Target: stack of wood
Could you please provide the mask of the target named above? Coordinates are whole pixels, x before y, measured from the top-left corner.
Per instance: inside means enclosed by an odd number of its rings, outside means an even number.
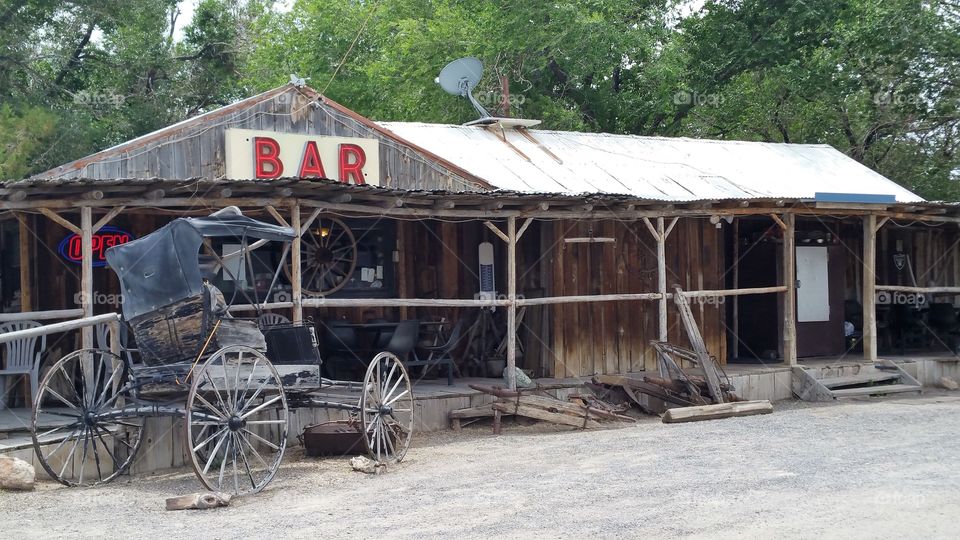
[[[587,397],[578,395],[572,402],[563,401],[551,396],[534,394],[535,390],[510,390],[495,386],[471,384],[471,388],[498,398],[493,403],[450,412],[450,416],[454,429],[458,429],[462,420],[470,418],[492,417],[494,421],[494,433],[500,433],[502,415],[516,415],[568,426],[584,429],[600,427],[602,422],[617,421],[635,421],[634,419],[617,412],[617,407],[602,402],[594,396]]]

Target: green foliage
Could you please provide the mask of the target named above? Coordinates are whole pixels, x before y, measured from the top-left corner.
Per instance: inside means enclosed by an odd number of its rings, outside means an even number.
[[[475,94],[493,114],[542,119],[544,128],[801,143],[827,143],[928,198],[960,200],[960,84],[960,3],[947,0],[709,0],[692,12],[699,3],[682,0],[556,0],[548,3],[495,0],[299,0],[282,9],[269,0],[200,0],[189,25],[176,37],[171,30],[179,1],[3,0],[0,4],[0,97],[5,146],[0,161],[0,176],[16,177],[40,171],[242,97],[283,84],[292,73],[309,79],[311,86],[374,119],[461,123],[476,117],[467,101],[447,95],[433,81],[442,66],[459,56],[479,56],[487,70]],[[509,83],[510,101],[502,107],[501,77]]]

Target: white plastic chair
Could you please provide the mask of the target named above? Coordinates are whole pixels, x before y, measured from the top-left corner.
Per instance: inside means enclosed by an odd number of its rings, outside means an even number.
[[[97,348],[110,351],[110,325],[106,323],[102,323],[95,326],[95,336]],[[125,356],[129,366],[133,364],[133,353],[137,353],[138,349],[132,349],[128,347],[129,335],[125,327],[122,322],[119,327],[120,329],[120,350],[121,355]]]
[[[31,392],[30,401],[36,399],[38,388],[41,357],[46,347],[46,335],[37,337],[25,338],[4,343],[4,355],[5,363],[3,369],[0,369],[0,380],[4,380],[0,390],[0,405],[4,405],[6,401],[6,377],[25,375],[29,377]],[[14,321],[0,324],[0,334],[40,327],[40,323],[33,321]]]
[[[263,330],[272,325],[285,324],[291,323],[289,319],[282,315],[273,313],[264,313],[258,317],[257,322],[260,329]]]

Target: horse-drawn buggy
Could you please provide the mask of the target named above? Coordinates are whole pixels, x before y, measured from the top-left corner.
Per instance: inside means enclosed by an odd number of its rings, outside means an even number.
[[[248,218],[232,207],[203,218],[179,218],[147,236],[107,250],[107,261],[121,282],[123,322],[135,338],[137,354],[100,348],[74,351],[57,361],[43,377],[33,404],[33,441],[40,464],[53,478],[66,485],[90,485],[110,481],[130,468],[145,441],[145,419],[163,415],[184,418],[183,445],[198,478],[207,489],[241,494],[259,492],[274,478],[288,442],[288,416],[292,408],[315,407],[347,411],[361,434],[369,456],[381,462],[401,461],[407,451],[413,430],[413,399],[410,379],[400,359],[385,351],[370,360],[362,381],[353,382],[324,379],[314,328],[301,322],[269,324],[232,315],[222,293],[210,282],[209,266],[231,275],[241,267],[252,274],[251,252],[270,242],[283,242],[283,250],[265,298],[270,298],[289,253],[294,230]],[[40,418],[61,417],[65,420],[54,428],[41,428]],[[237,249],[219,254],[210,246],[213,239]],[[265,303],[256,298],[251,302],[258,313]]]

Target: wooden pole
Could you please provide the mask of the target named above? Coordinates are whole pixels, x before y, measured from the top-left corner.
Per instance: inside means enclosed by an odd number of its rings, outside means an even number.
[[[875,302],[876,280],[876,242],[877,220],[876,215],[870,214],[863,217],[863,276],[862,281],[863,331],[863,354],[864,360],[873,361],[877,360],[877,335]]]
[[[302,291],[301,250],[301,237],[302,233],[301,222],[301,208],[297,203],[291,207],[291,226],[294,231],[294,237],[291,247],[291,292],[293,305],[292,312],[293,322],[301,322],[303,318]]]
[[[93,283],[92,224],[92,208],[84,205],[81,209],[81,233],[82,251],[81,274],[81,303],[80,307],[83,311],[85,319],[93,316]],[[86,326],[81,331],[81,337],[82,349],[94,348],[93,331],[92,326]]]
[[[658,339],[662,342],[668,341],[667,317],[667,290],[665,260],[665,242],[666,238],[664,226],[664,217],[657,217],[657,257],[658,279],[658,291],[660,294],[658,314],[659,324]]]
[[[507,351],[507,384],[509,389],[516,389],[516,375],[515,371],[516,363],[516,245],[517,236],[516,218],[512,216],[507,219],[508,255],[508,292]]]
[[[783,225],[782,268],[783,273],[782,280],[786,290],[784,294],[783,311],[783,355],[786,365],[797,365],[796,320],[795,306],[796,302],[795,239],[795,215],[791,213],[785,213],[782,220]]]
[[[33,236],[30,232],[27,219],[32,219],[25,214],[19,221],[19,266],[21,295],[20,299],[21,307],[21,312],[29,312],[33,310],[33,306],[32,268],[31,246],[33,242]]]

